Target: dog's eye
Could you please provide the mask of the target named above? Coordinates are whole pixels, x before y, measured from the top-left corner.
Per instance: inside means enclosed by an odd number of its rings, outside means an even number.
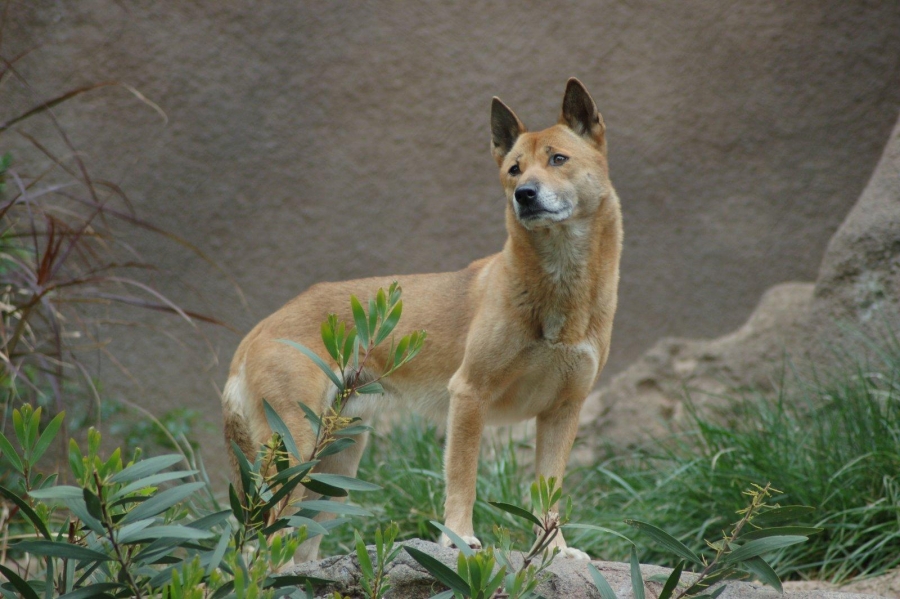
[[[561,154],[554,154],[549,161],[552,166],[560,166],[568,160],[568,157]]]
[[[512,176],[516,176],[522,173],[518,164],[513,164],[508,171],[508,174]]]

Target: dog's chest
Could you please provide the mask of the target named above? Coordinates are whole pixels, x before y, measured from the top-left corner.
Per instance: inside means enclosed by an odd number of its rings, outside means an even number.
[[[569,398],[580,399],[573,396],[587,393],[596,377],[599,361],[597,349],[587,341],[574,345],[567,345],[544,341],[536,343],[520,355],[521,365],[518,375],[510,381],[504,392],[487,407],[487,423],[492,425],[512,423],[532,418],[554,406],[558,401]]]

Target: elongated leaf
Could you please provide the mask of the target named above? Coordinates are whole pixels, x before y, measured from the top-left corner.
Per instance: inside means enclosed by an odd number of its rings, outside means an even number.
[[[149,476],[132,482],[113,494],[110,498],[113,501],[126,496],[132,492],[150,487],[155,487],[161,483],[191,476],[198,473],[198,470],[190,470],[186,471],[181,471],[165,472]]]
[[[107,561],[113,558],[97,551],[84,547],[64,542],[58,542],[38,540],[30,541],[20,541],[14,546],[17,550],[24,551],[35,555],[55,557],[65,559],[71,559],[92,561]]]
[[[312,491],[326,497],[337,497],[341,498],[349,495],[348,491],[339,487],[333,486],[309,477],[301,481],[301,484]]]
[[[40,598],[36,591],[24,580],[13,571],[6,567],[0,564],[0,571],[20,594],[26,599],[40,599]]]
[[[104,596],[108,597],[116,591],[120,589],[126,589],[125,585],[107,582],[102,582],[98,583],[93,583],[89,585],[59,596],[58,599],[88,599],[93,597]]]
[[[222,522],[226,521],[231,513],[231,510],[221,510],[221,511],[209,514],[187,524],[187,526],[201,530],[208,530]],[[230,524],[225,527],[230,529]]]
[[[600,593],[602,599],[617,599],[617,596],[603,575],[593,564],[589,563],[588,568],[594,583]]]
[[[314,352],[301,344],[290,340],[282,339],[277,339],[278,342],[288,345],[298,350],[312,360],[334,383],[339,389],[343,389],[343,383],[339,376],[333,371],[331,367]]]
[[[196,482],[192,483],[188,483],[160,492],[136,507],[125,515],[120,522],[121,525],[151,517],[161,513],[185,499],[197,491],[205,487],[205,483],[201,482]]]
[[[763,558],[758,557],[749,558],[743,561],[742,566],[754,574],[762,583],[772,587],[780,593],[784,593],[781,581],[777,574]]]
[[[307,509],[316,512],[324,512],[342,515],[371,516],[372,514],[366,510],[357,506],[345,504],[340,502],[323,500],[309,500],[298,503],[297,507],[301,509]]]
[[[491,505],[518,517],[529,521],[537,526],[542,526],[542,521],[529,511],[523,508],[511,504],[500,502],[487,502]]]
[[[644,583],[636,550],[633,545],[631,549],[630,566],[631,581],[634,599],[645,599]]]
[[[803,536],[807,536],[823,532],[822,528],[796,526],[786,526],[784,527],[778,527],[755,530],[750,531],[737,537],[741,541],[746,541],[774,536],[788,536],[792,535]]]
[[[796,522],[812,514],[816,509],[808,506],[783,506],[759,513],[753,517],[751,521],[753,525],[764,528],[785,522]]]
[[[344,437],[342,438],[337,438],[318,453],[318,458],[323,458],[340,452],[355,444],[355,439]]]
[[[475,553],[467,543],[456,533],[439,522],[432,520],[430,523],[444,533],[462,554],[466,557],[473,556]]]
[[[303,403],[298,401],[297,403],[299,407],[303,410],[307,419],[310,423],[314,435],[318,436],[321,426],[321,417],[317,414],[310,408]]]
[[[241,449],[233,439],[230,446],[234,455],[235,455],[239,471],[243,493],[245,497],[254,497],[258,490],[254,484],[252,473],[252,467]]]
[[[363,575],[362,580],[372,580],[375,576],[371,560],[366,545],[358,531],[354,529],[355,544],[355,548],[360,569]]]
[[[48,448],[55,438],[59,429],[63,422],[65,412],[60,412],[48,423],[33,449],[30,459],[32,464],[36,463]]]
[[[314,473],[309,475],[310,479],[316,480],[338,488],[354,491],[375,491],[383,489],[378,485],[347,476],[332,474],[322,474]]]
[[[396,306],[392,309],[390,314],[385,318],[377,334],[375,342],[376,345],[380,343],[390,335],[398,323],[402,313],[402,301],[399,301]]]
[[[378,394],[383,395],[385,392],[383,387],[380,383],[376,382],[372,382],[364,385],[356,389],[356,393],[361,394]]]
[[[670,599],[674,592],[681,577],[685,561],[679,561],[679,562],[666,581],[659,595],[658,599]]]
[[[452,599],[456,596],[453,590],[448,590],[434,595],[429,598],[431,599]]]
[[[306,518],[298,516],[292,516],[288,518],[289,527],[298,528],[305,527],[307,531],[308,539],[322,534],[326,534],[328,529],[323,526],[318,522],[309,518]]]
[[[353,425],[340,430],[337,434],[346,437],[358,435],[363,433],[373,431],[372,427],[367,425]]]
[[[323,322],[321,326],[321,336],[325,347],[331,357],[337,362],[340,357],[333,327],[329,318],[329,321]]]
[[[205,573],[208,576],[212,574],[220,565],[227,549],[229,545],[229,541],[231,534],[231,528],[230,524],[226,524],[225,528],[215,548],[211,554],[209,560]]]
[[[314,586],[320,586],[336,582],[333,580],[301,575],[272,575],[267,577],[263,585],[263,589],[274,589],[283,588],[289,586],[300,586],[308,583]]]
[[[703,565],[702,560],[691,550],[682,543],[661,529],[645,522],[634,520],[625,520],[625,523],[636,528],[652,537],[656,541],[680,557],[698,565]]]
[[[762,538],[750,541],[726,556],[723,561],[727,563],[733,563],[742,561],[772,551],[785,547],[804,542],[808,540],[806,536],[792,535],[785,535]]]
[[[101,522],[89,513],[83,497],[74,497],[63,500],[63,502],[69,510],[73,514],[84,524],[96,534],[104,534],[105,531]]]
[[[692,596],[692,599],[716,599],[720,595],[727,589],[727,585],[722,585],[714,591],[708,593],[704,593],[700,595],[696,595]]]
[[[102,520],[102,512],[100,499],[94,493],[87,489],[83,489],[83,498],[89,514],[97,520]]]
[[[288,452],[297,460],[302,462],[303,460],[295,443],[292,433],[282,419],[267,401],[263,398],[263,405],[266,418],[272,431],[280,435]]]
[[[29,494],[32,498],[44,500],[63,500],[75,498],[78,499],[83,499],[83,495],[82,488],[66,485],[59,485],[52,487],[30,491]]]
[[[595,525],[573,523],[569,523],[562,526],[563,529],[580,529],[606,533],[619,537],[633,545],[634,545],[634,542],[626,536],[614,530]]]
[[[23,463],[9,440],[0,431],[0,455],[5,456],[10,461],[18,473],[23,473]]]
[[[357,337],[364,348],[368,348],[369,342],[369,332],[368,321],[364,309],[359,300],[355,296],[351,295],[350,301],[351,305],[351,309],[357,333]]]
[[[117,483],[128,483],[157,473],[183,460],[183,456],[176,454],[168,454],[142,460],[122,470],[110,478],[110,482]]]
[[[404,550],[424,568],[437,580],[446,585],[455,591],[462,593],[466,596],[470,596],[471,592],[470,588],[466,581],[455,572],[437,559],[419,550],[408,546],[404,546]]]
[[[246,523],[246,514],[237,491],[233,484],[229,484],[229,502],[231,507],[231,511],[234,515],[240,524]]]
[[[208,531],[200,530],[186,526],[172,525],[164,525],[160,526],[150,527],[135,531],[126,536],[121,536],[119,541],[124,544],[128,544],[151,539],[174,539],[197,540],[209,538],[214,536],[214,532]]]
[[[37,529],[43,537],[49,540],[51,536],[49,531],[46,527],[44,523],[37,514],[30,506],[27,502],[10,490],[0,485],[0,494],[7,499],[15,504],[19,509]]]

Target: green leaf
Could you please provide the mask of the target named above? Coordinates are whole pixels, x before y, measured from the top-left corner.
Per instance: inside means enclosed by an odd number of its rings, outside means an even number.
[[[692,551],[679,541],[661,529],[648,523],[636,520],[625,520],[625,523],[647,534],[670,551],[676,554],[680,557],[698,565],[703,565],[702,560]]]
[[[676,588],[681,576],[685,562],[684,560],[681,560],[666,581],[659,595],[658,599],[670,599]]]
[[[465,557],[469,557],[475,555],[475,553],[468,544],[460,536],[450,529],[437,521],[432,520],[430,523],[444,533],[456,547]]]
[[[745,560],[741,565],[755,575],[761,582],[774,588],[780,593],[784,593],[781,581],[777,574],[763,558],[757,556]]]
[[[99,520],[95,518],[89,513],[83,497],[82,496],[63,499],[64,504],[76,517],[96,534],[104,534],[104,530],[103,526]]]
[[[807,537],[796,535],[785,535],[783,536],[776,536],[753,540],[736,549],[726,556],[723,561],[727,563],[739,562],[772,551],[789,546],[807,541]]]
[[[506,503],[500,502],[487,502],[491,505],[506,512],[528,521],[538,526],[542,526],[541,520],[529,511],[521,507]]]
[[[338,389],[343,389],[343,382],[337,374],[313,351],[299,343],[284,339],[277,339],[278,342],[288,345],[298,350],[309,358],[332,380]]]
[[[295,443],[292,433],[284,422],[267,400],[263,399],[263,405],[266,418],[272,431],[280,435],[288,452],[297,460],[302,462],[303,460]]]
[[[451,588],[453,590],[461,593],[465,596],[471,596],[471,591],[469,585],[454,571],[435,558],[419,550],[408,546],[404,546],[404,550],[429,572],[435,579]]]
[[[355,444],[355,439],[344,437],[342,438],[338,438],[321,450],[318,454],[318,458],[323,458],[340,452]]]
[[[595,525],[572,523],[568,523],[560,527],[564,529],[578,529],[589,530],[611,534],[621,538],[634,546],[634,542],[626,536],[614,530]]]
[[[323,496],[330,497],[348,497],[348,492],[344,489],[339,487],[333,486],[310,477],[301,480],[301,484],[308,489]]]
[[[331,357],[338,363],[340,356],[331,319],[329,317],[329,320],[321,324],[321,336],[325,347]]]
[[[311,538],[315,536],[327,534],[327,529],[318,522],[309,518],[298,516],[292,516],[288,518],[288,524],[290,527],[297,528],[306,527],[308,538]]]
[[[360,507],[334,501],[322,500],[310,500],[300,502],[296,505],[300,509],[306,509],[317,512],[323,512],[341,515],[372,516],[370,512]]]
[[[187,471],[179,471],[165,472],[149,476],[145,478],[137,480],[127,485],[114,493],[110,498],[112,502],[135,491],[151,487],[155,487],[161,483],[191,476],[198,473],[198,470],[189,470]]]
[[[790,506],[779,507],[759,513],[751,519],[751,523],[755,526],[763,528],[785,522],[795,522],[804,518],[812,514],[816,509],[812,507],[796,505]]]
[[[297,401],[297,405],[303,410],[308,421],[309,421],[314,435],[318,436],[321,426],[321,417],[310,408],[302,402]]]
[[[284,588],[290,586],[298,586],[308,584],[315,586],[320,586],[336,582],[334,580],[302,575],[271,575],[264,580],[263,589],[275,589]]]
[[[13,571],[6,567],[0,564],[0,571],[8,580],[17,591],[26,599],[40,599],[40,598],[36,591],[24,580]]]
[[[110,482],[115,483],[128,483],[157,473],[183,460],[183,456],[176,454],[167,454],[143,460],[125,468],[110,478]]]
[[[634,599],[645,599],[644,584],[636,550],[636,549],[633,545],[631,549],[630,565],[631,581]]]
[[[59,429],[63,422],[65,412],[60,412],[49,422],[35,445],[30,459],[32,464],[36,463],[48,448],[55,438]]]
[[[368,348],[369,342],[369,332],[368,321],[363,307],[357,297],[352,294],[350,300],[352,313],[357,332],[357,336],[364,348]]]
[[[356,389],[356,393],[361,394],[378,394],[383,395],[385,392],[381,384],[377,382],[370,382]]]
[[[231,445],[232,451],[236,459],[239,471],[243,493],[247,497],[253,497],[257,491],[252,474],[252,467],[241,449],[233,439]]]
[[[0,456],[6,456],[18,473],[24,473],[23,464],[17,453],[8,439],[0,431]]]
[[[102,511],[100,499],[94,493],[87,489],[83,489],[83,498],[89,514],[98,520],[103,520]]]
[[[229,500],[232,512],[236,518],[239,524],[243,525],[246,524],[246,515],[244,507],[242,505],[236,489],[233,484],[229,484]]]
[[[14,545],[15,549],[19,551],[23,551],[37,555],[54,557],[64,559],[84,560],[93,562],[100,561],[108,561],[113,558],[94,550],[65,542],[58,542],[39,540],[32,541],[22,541]]]
[[[358,435],[363,433],[373,431],[372,427],[367,425],[354,425],[342,429],[335,434],[346,437]]]
[[[211,575],[216,569],[220,567],[222,560],[229,545],[231,533],[231,525],[227,523],[225,529],[221,535],[216,547],[210,555],[209,562],[205,571],[206,576]]]
[[[346,366],[356,346],[357,333],[355,328],[352,328],[348,333],[344,341],[342,354],[343,358],[341,365],[342,371]]]
[[[166,510],[187,498],[197,491],[207,486],[204,482],[195,482],[193,483],[187,483],[161,492],[151,497],[146,501],[137,506],[125,515],[120,522],[120,526],[133,522],[154,516]]]
[[[174,539],[197,540],[213,537],[214,533],[210,531],[199,530],[188,526],[178,525],[163,525],[161,526],[149,527],[138,530],[126,535],[120,536],[119,542],[123,544],[128,544],[151,539]]]
[[[27,502],[10,490],[0,485],[0,494],[7,499],[15,504],[19,509],[46,539],[50,540],[51,536],[45,524]]]
[[[742,534],[737,538],[741,541],[746,541],[774,536],[783,536],[788,535],[807,536],[820,533],[825,529],[820,528],[796,526],[786,526],[784,527],[778,527],[755,530]]]
[[[78,499],[83,499],[83,495],[82,488],[66,485],[57,485],[57,486],[36,490],[29,491],[29,496],[36,499],[47,500],[63,500],[75,498]]]
[[[376,345],[380,343],[389,336],[399,322],[402,312],[402,301],[398,301],[390,313],[384,320],[379,330],[375,341]]]
[[[107,582],[100,582],[98,583],[92,583],[89,585],[59,596],[57,599],[88,599],[94,597],[103,596],[107,597],[111,596],[109,593],[122,589],[128,588],[122,584]]]
[[[588,568],[595,585],[600,593],[602,599],[617,599],[617,596],[605,578],[593,564],[589,563]]]
[[[373,491],[380,490],[383,488],[378,485],[347,476],[332,474],[322,474],[314,473],[309,475],[310,479],[316,480],[332,486],[347,490],[356,491]]]
[[[354,530],[355,544],[355,548],[361,571],[365,580],[372,580],[375,576],[373,566],[365,544],[358,530]]]

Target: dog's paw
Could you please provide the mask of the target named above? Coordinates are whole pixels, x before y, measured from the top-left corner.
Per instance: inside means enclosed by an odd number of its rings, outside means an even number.
[[[582,551],[571,547],[567,547],[560,550],[559,556],[563,558],[577,560],[589,560],[591,559],[589,555]]]
[[[473,550],[479,550],[483,547],[478,537],[461,535],[462,540]],[[444,534],[441,535],[440,544],[445,547],[457,548],[455,544]]]

